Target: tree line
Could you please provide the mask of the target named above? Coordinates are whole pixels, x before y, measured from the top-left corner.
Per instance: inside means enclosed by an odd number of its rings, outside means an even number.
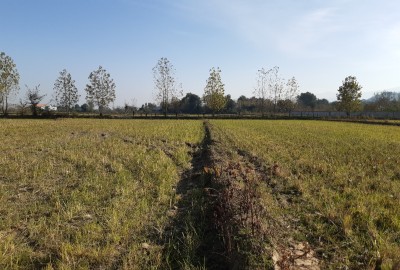
[[[251,97],[241,96],[234,101],[229,94],[225,96],[225,86],[222,81],[221,68],[211,67],[202,97],[192,93],[183,94],[182,85],[177,82],[175,75],[175,68],[167,58],[161,57],[153,69],[154,87],[157,93],[155,103],[145,103],[140,107],[130,104],[110,109],[110,105],[115,101],[116,96],[115,91],[116,85],[110,74],[101,65],[87,76],[89,81],[85,88],[85,104],[77,105],[80,95],[71,74],[65,69],[61,71],[54,84],[53,99],[58,111],[62,111],[68,114],[75,112],[92,112],[97,111],[100,115],[111,112],[139,114],[161,113],[166,116],[170,113],[179,114],[192,114],[209,113],[213,115],[217,113],[242,114],[259,114],[263,116],[267,113],[289,113],[294,110],[307,110],[344,111],[348,114],[354,111],[364,110],[387,111],[400,111],[400,93],[384,91],[376,94],[371,100],[361,102],[361,87],[355,76],[347,76],[338,89],[337,101],[331,102],[325,99],[319,99],[311,92],[299,92],[300,86],[294,76],[287,80],[283,79],[279,73],[279,67],[265,68],[259,69],[256,74],[256,84]],[[0,56],[0,102],[3,116],[8,114],[10,97],[18,92],[20,76],[12,58],[1,51]],[[45,96],[40,93],[40,85],[29,87],[25,85],[26,89],[25,98],[20,99],[18,106],[20,113],[24,114],[27,109],[31,110],[32,115],[38,115],[41,111],[39,104]]]

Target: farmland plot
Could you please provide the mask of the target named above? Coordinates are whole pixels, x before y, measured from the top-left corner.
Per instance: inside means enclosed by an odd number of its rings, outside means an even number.
[[[400,263],[400,158],[400,135],[398,127],[319,121],[238,120],[186,121],[162,120],[63,120],[0,120],[0,267],[8,269],[205,269],[341,269],[394,268]]]
[[[273,249],[275,265],[282,265],[282,257],[294,261],[297,246],[310,246],[308,250],[319,258],[322,268],[365,269],[371,267],[381,267],[388,270],[399,264],[400,258],[400,133],[398,127],[384,126],[371,126],[362,124],[307,121],[238,121],[216,120],[211,122],[213,134],[235,151],[253,161],[264,174],[265,190],[259,195],[264,198],[269,220],[275,220],[278,225],[272,225],[265,221],[265,230]],[[304,247],[300,254],[304,254]]]
[[[166,214],[177,201],[175,190],[181,171],[189,167],[191,158],[188,152],[203,139],[204,133],[201,122],[193,121],[168,121],[80,120],[69,119],[65,120],[0,120],[0,269],[25,269],[40,268],[73,269],[80,268],[103,269],[138,269],[159,268],[163,263],[163,233],[170,217]]]

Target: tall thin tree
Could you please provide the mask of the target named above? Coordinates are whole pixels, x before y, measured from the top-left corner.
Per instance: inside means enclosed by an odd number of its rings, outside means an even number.
[[[283,108],[289,112],[289,115],[294,108],[295,108],[296,104],[297,97],[299,92],[299,85],[295,77],[294,76],[288,80],[286,84],[286,88],[284,90],[284,100],[283,102],[285,108]]]
[[[284,89],[283,79],[279,77],[279,68],[280,67],[276,66],[270,70],[268,74],[269,80],[269,86],[268,84],[270,98],[273,104],[273,111],[276,112],[278,101],[282,98],[282,94]]]
[[[69,115],[73,107],[78,101],[80,96],[76,87],[75,82],[72,78],[70,73],[68,73],[65,68],[59,74],[59,76],[54,84],[55,98],[57,105],[65,109]]]
[[[203,99],[207,106],[211,109],[213,117],[215,113],[221,110],[225,107],[226,103],[226,99],[224,95],[224,85],[222,82],[220,72],[221,74],[221,70],[219,68],[215,69],[214,66],[210,71],[210,75],[207,81],[206,88],[205,86]]]
[[[107,108],[109,104],[115,100],[115,88],[116,86],[114,82],[111,78],[109,73],[100,65],[98,69],[90,73],[89,77],[90,84],[87,84],[85,89],[87,94],[86,97],[87,104],[92,103],[97,106],[99,110],[100,116],[102,116],[105,108]]]
[[[171,101],[179,97],[181,93],[178,89],[177,84],[175,78],[175,70],[173,66],[167,58],[163,57],[159,59],[156,65],[153,69],[153,76],[155,85],[155,89],[158,91],[156,96],[158,101],[159,101],[163,111],[165,118],[167,115],[168,111]]]
[[[7,56],[4,52],[0,52],[0,102],[2,105],[2,111],[3,115],[8,115],[8,100],[10,95],[19,91],[19,82],[20,76],[13,60],[10,56]]]
[[[257,85],[254,90],[254,95],[260,100],[261,110],[262,116],[264,116],[266,108],[266,102],[268,98],[269,84],[269,74],[271,70],[272,69],[266,70],[262,67],[257,73]]]

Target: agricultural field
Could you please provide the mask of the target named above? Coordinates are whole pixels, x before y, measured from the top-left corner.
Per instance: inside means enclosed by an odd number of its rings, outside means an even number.
[[[0,119],[0,269],[300,269],[396,269],[400,264],[400,127],[324,121],[282,120],[164,120],[68,119],[44,120]]]
[[[400,258],[400,131],[397,126],[379,126],[360,124],[314,121],[211,121],[213,128],[213,134],[220,137],[229,148],[251,158],[261,168],[266,166],[268,188],[260,197],[270,198],[267,211],[272,219],[278,220],[283,218],[286,225],[296,228],[291,236],[286,234],[286,238],[298,238],[298,241],[305,240],[312,246],[322,268],[343,269],[365,269],[378,266],[384,269],[398,269]],[[286,227],[282,230],[287,234],[292,231]],[[275,239],[275,243],[281,241],[285,236],[280,239]]]
[[[344,120],[331,120],[334,121],[350,122],[359,123],[372,124],[381,125],[385,125],[400,126],[400,120],[396,119],[352,119],[346,120],[346,119]]]
[[[365,122],[371,123],[369,122],[388,125],[396,125],[400,126],[400,120],[396,119],[383,120],[377,119],[371,120],[373,119],[370,119]]]
[[[190,167],[192,146],[200,143],[205,134],[200,121],[148,121],[60,119],[56,120],[0,120],[0,269],[141,269],[158,268],[165,263],[163,233],[171,216],[169,212],[176,202],[177,198],[175,189],[180,178],[180,172]]]

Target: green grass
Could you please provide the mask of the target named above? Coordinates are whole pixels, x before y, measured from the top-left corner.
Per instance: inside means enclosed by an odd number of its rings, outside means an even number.
[[[177,266],[188,269],[204,268],[205,258],[199,258],[199,249],[203,248],[206,203],[201,184],[192,186],[183,194],[177,194],[176,190],[183,170],[190,176],[193,147],[201,143],[205,134],[202,122],[194,120],[110,120],[102,119],[18,120],[0,119],[0,269],[163,269]],[[301,240],[306,239],[312,244],[322,263],[321,269],[349,268],[354,269],[372,267],[382,261],[382,269],[389,269],[400,260],[400,127],[336,122],[277,120],[211,120],[211,137],[221,142],[220,146],[238,155],[237,149],[256,157],[269,169],[274,164],[280,168],[280,175],[271,175],[273,181],[281,185],[281,192],[297,192],[300,196],[285,207],[277,202],[278,198],[267,185],[260,185],[261,202],[269,212],[267,216],[273,219],[287,215],[295,218],[300,230],[292,237]],[[195,174],[199,176],[202,166],[198,163]],[[269,239],[272,244],[280,239]],[[178,227],[171,231],[171,224]]]
[[[360,267],[359,263],[372,265],[381,258],[383,262],[383,268],[388,269],[400,260],[400,157],[400,132],[399,127],[313,121],[217,121],[211,121],[215,128],[215,132],[223,134],[232,147],[245,150],[264,161],[269,166],[276,163],[281,169],[282,175],[277,181],[286,181],[288,187],[293,186],[301,192],[304,203],[292,204],[292,214],[302,219],[309,239],[322,246],[320,254],[335,263],[333,267],[341,267],[345,265],[355,268]]]
[[[44,267],[61,269],[116,268],[134,269],[157,268],[162,264],[163,233],[168,220],[166,213],[175,203],[176,198],[174,189],[179,179],[179,172],[190,166],[189,148],[186,143],[198,144],[203,136],[202,123],[197,121],[83,120],[67,120],[0,120],[0,136],[2,140],[0,146],[0,267],[4,269],[23,269]]]

